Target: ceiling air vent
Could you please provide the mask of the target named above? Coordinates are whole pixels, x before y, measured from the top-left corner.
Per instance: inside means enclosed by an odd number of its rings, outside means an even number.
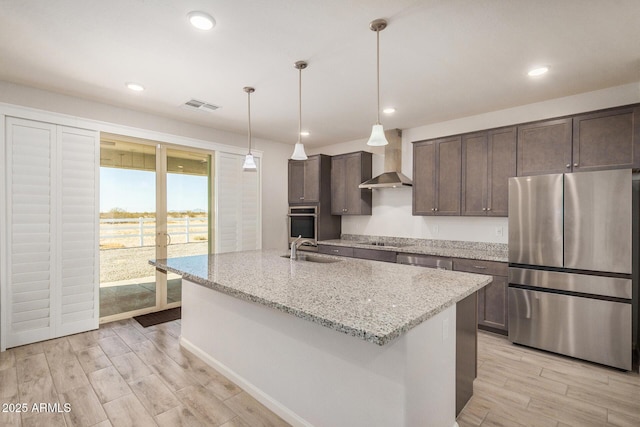
[[[187,101],[183,106],[188,109],[196,109],[196,110],[212,112],[222,107],[212,104],[208,103],[194,99],[190,99],[192,100]]]

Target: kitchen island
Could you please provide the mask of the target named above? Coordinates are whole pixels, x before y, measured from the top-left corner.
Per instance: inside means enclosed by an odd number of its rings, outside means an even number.
[[[456,304],[490,282],[491,277],[363,260],[314,255],[307,260],[293,261],[283,257],[283,251],[266,250],[177,258],[152,262],[158,268],[183,275],[183,312],[181,344],[234,381],[268,407],[293,425],[336,426],[455,426]]]

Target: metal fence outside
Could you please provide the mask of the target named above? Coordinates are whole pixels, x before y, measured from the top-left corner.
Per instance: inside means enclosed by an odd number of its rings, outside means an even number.
[[[128,218],[122,219],[100,218],[100,237],[101,245],[106,241],[125,241],[131,243],[128,245],[124,244],[119,247],[140,247],[145,246],[145,238],[151,245],[155,245],[156,232],[147,232],[156,229],[156,218]],[[176,243],[190,243],[194,241],[206,241],[208,238],[208,221],[206,217],[190,217],[185,215],[184,217],[170,217],[167,221],[167,231],[170,236],[171,242]],[[184,239],[180,238],[175,238],[184,236]]]

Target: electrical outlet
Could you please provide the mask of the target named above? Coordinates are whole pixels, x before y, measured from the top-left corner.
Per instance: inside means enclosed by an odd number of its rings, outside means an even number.
[[[495,233],[496,237],[503,237],[503,227],[501,226],[499,226],[495,228]]]

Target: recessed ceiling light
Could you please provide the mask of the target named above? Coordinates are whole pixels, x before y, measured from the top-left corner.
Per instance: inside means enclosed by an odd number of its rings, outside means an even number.
[[[207,31],[212,29],[215,26],[216,22],[213,17],[208,14],[204,12],[198,11],[192,11],[187,15],[192,26],[198,29]]]
[[[309,136],[310,134],[310,132],[308,131],[301,131],[300,134],[302,136]]]
[[[127,84],[126,82],[126,87],[130,89],[131,90],[139,92],[144,90],[145,88],[141,85],[137,83],[129,82]]]
[[[387,114],[391,114],[395,112],[396,110],[395,108],[391,107],[383,109],[383,113]]]
[[[548,72],[549,71],[548,67],[539,67],[537,68],[531,69],[528,73],[529,76],[533,77],[542,75]]]

